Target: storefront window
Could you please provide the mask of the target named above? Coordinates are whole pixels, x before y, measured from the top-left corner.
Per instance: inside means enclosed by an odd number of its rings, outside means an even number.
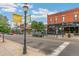
[[[74,16],[74,20],[77,20],[78,16],[76,13]]]
[[[56,23],[58,23],[58,17],[56,17]]]
[[[62,22],[64,22],[65,18],[65,16],[62,16]]]
[[[50,19],[50,23],[52,24],[52,16]]]

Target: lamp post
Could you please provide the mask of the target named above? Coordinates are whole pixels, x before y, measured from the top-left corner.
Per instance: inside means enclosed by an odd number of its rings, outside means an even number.
[[[58,22],[58,17],[56,17],[56,38],[58,35],[58,24],[57,26]]]
[[[23,54],[26,54],[27,52],[26,41],[26,25],[27,19],[26,21],[26,16],[28,9],[27,3],[26,5],[25,3],[23,7],[24,15],[24,45],[23,50]]]
[[[63,14],[62,19],[62,37],[64,37],[64,19],[65,19]]]
[[[76,12],[74,15],[74,23],[75,27],[74,25],[74,30],[75,30],[77,22],[78,16],[78,14]]]

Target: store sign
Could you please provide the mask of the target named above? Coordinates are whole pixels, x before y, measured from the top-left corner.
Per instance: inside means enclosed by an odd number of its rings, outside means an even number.
[[[13,22],[17,24],[21,24],[22,22],[22,16],[18,14],[13,14]]]

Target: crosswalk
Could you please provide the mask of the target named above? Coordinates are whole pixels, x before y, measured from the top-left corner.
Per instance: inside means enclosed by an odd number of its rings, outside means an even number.
[[[54,52],[52,52],[51,56],[58,56],[67,46],[71,43],[69,42],[64,42],[64,43],[60,45],[57,49],[54,50]]]

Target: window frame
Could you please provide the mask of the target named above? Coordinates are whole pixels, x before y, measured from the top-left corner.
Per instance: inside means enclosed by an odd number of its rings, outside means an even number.
[[[62,16],[62,22],[66,21],[65,20],[65,16],[63,14]]]

